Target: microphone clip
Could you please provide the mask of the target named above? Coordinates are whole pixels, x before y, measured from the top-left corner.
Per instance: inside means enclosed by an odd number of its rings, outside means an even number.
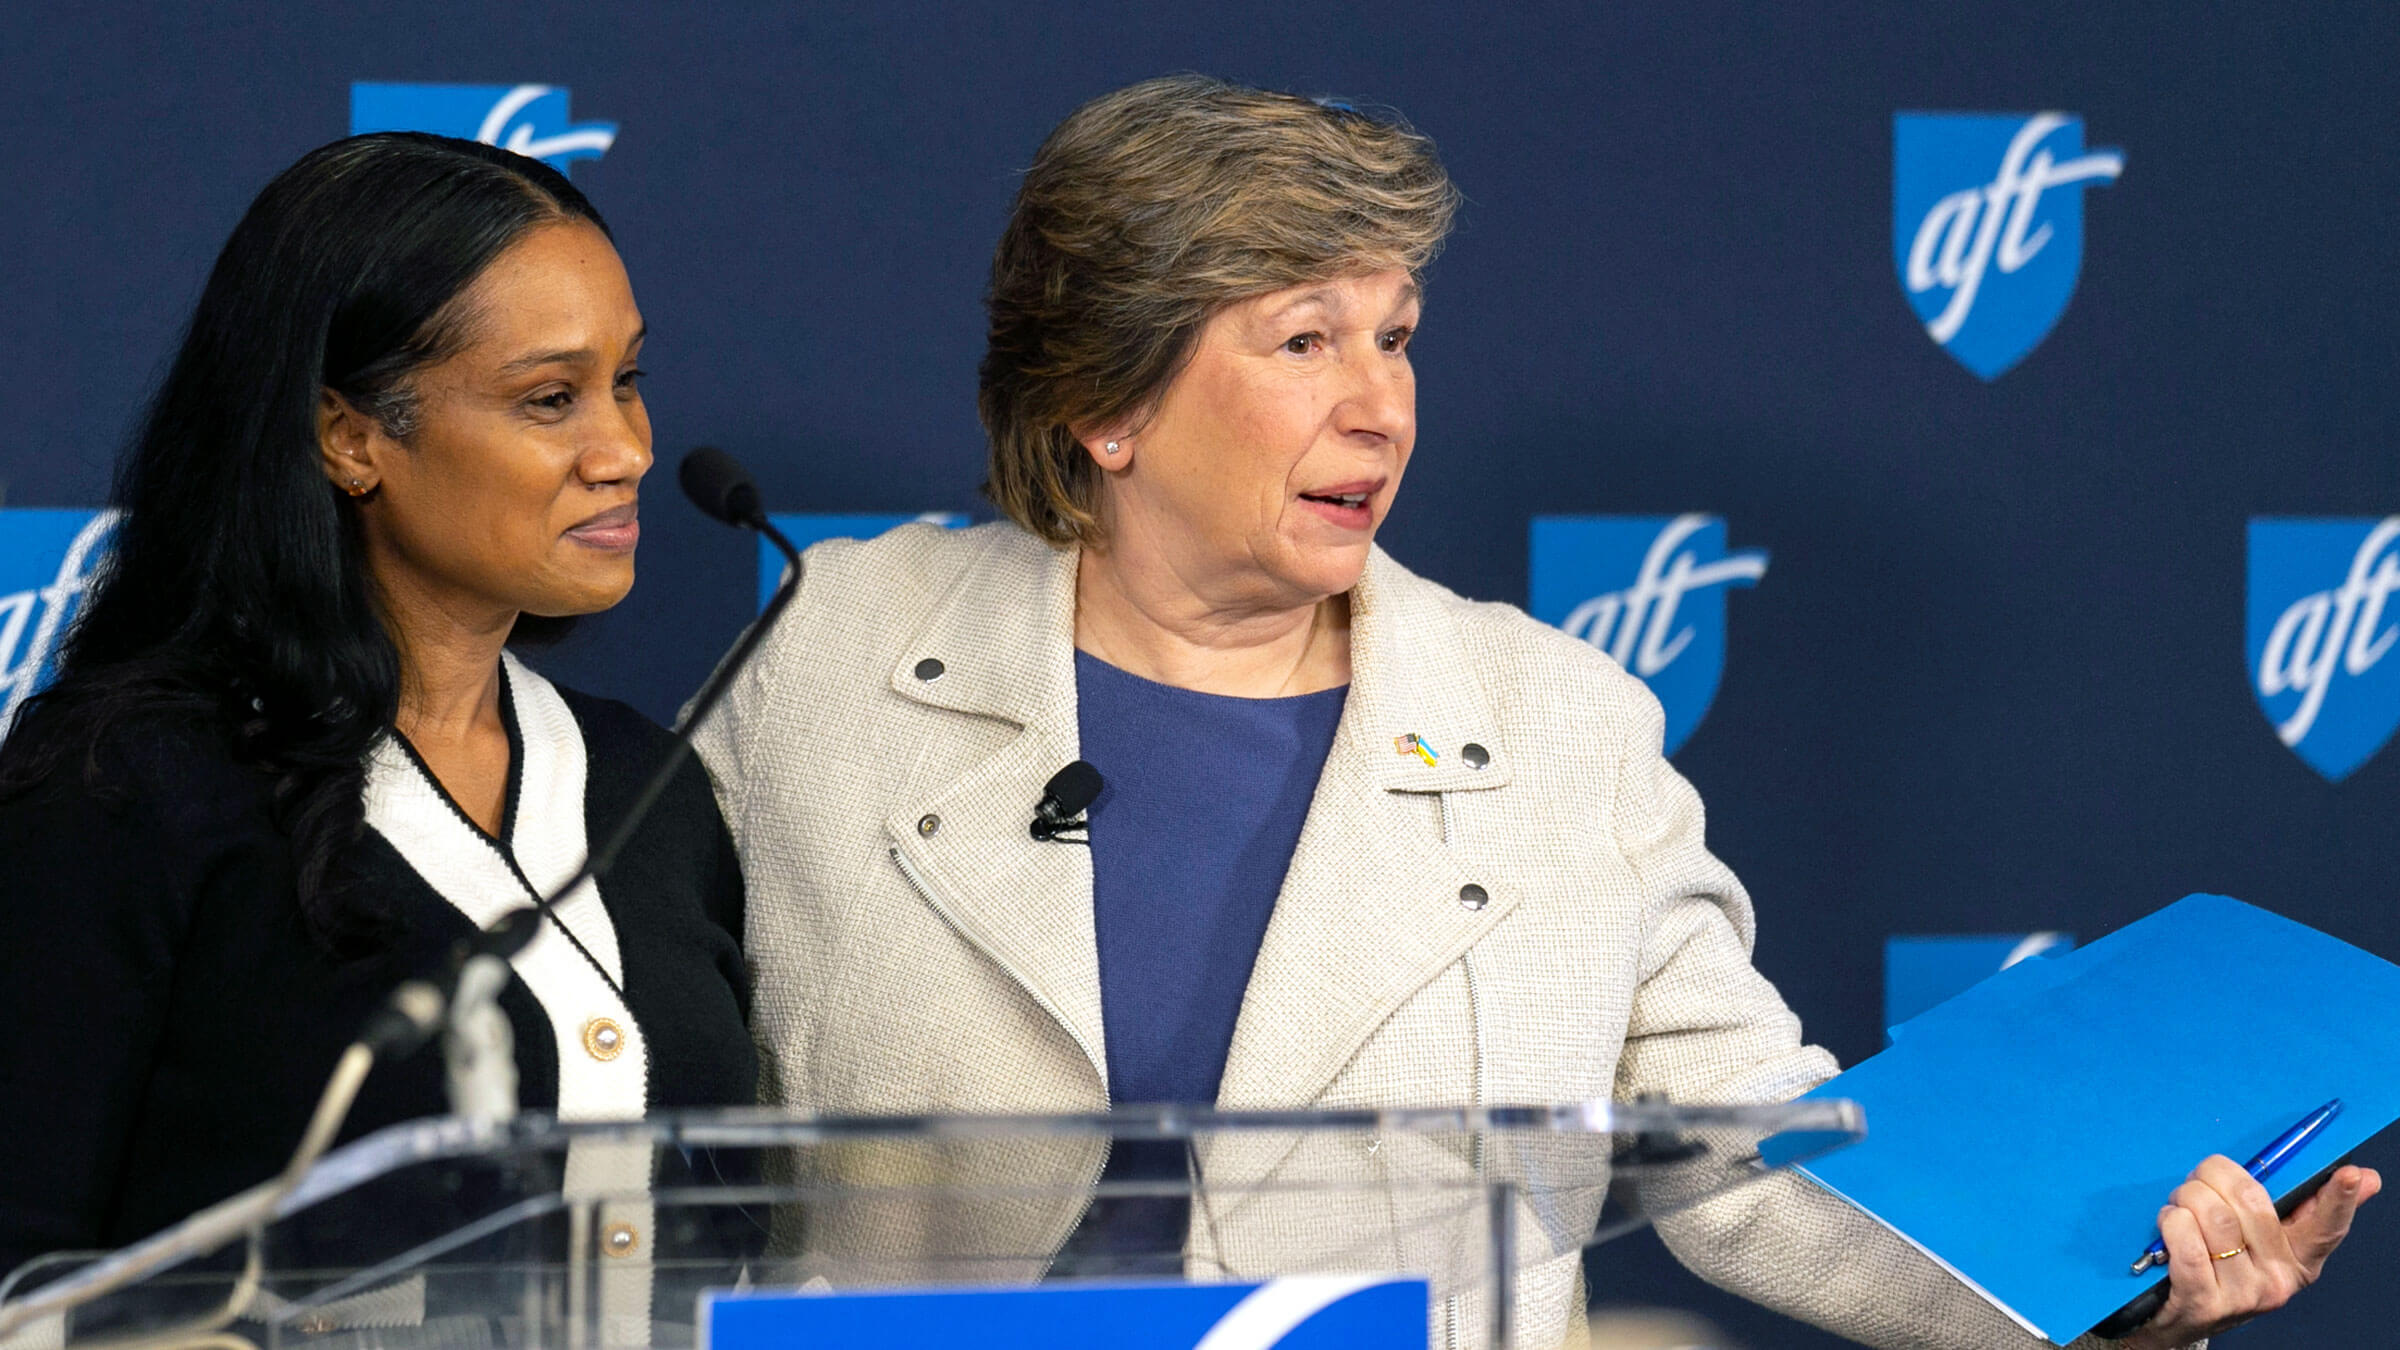
[[[1065,819],[1056,819],[1037,810],[1037,815],[1030,825],[1030,836],[1037,841],[1089,844],[1088,830],[1089,826],[1088,817],[1081,815]]]
[[[1046,783],[1030,826],[1030,836],[1037,841],[1077,843],[1089,846],[1089,822],[1087,812],[1102,790],[1105,782],[1098,770],[1086,761],[1077,760],[1064,767]]]

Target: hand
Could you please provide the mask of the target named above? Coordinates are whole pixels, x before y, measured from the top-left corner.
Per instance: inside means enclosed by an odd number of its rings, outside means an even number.
[[[2357,1208],[2380,1191],[2380,1175],[2372,1169],[2344,1165],[2286,1220],[2278,1217],[2266,1189],[2229,1158],[2214,1155],[2197,1166],[2160,1213],[2158,1226],[2169,1256],[2170,1297],[2159,1313],[2122,1343],[2137,1350],[2168,1350],[2206,1338],[2281,1306],[2317,1279],[2329,1254],[2345,1239]]]

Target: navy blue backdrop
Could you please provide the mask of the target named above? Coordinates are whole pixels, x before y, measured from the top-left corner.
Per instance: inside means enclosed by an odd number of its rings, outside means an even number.
[[[985,266],[1019,170],[1046,129],[1082,100],[1137,78],[1183,68],[1398,107],[1438,141],[1469,205],[1434,274],[1419,357],[1421,445],[1384,542],[1404,562],[1470,595],[1527,602],[1530,516],[1716,516],[1721,547],[1772,555],[1746,588],[1722,588],[1722,682],[1677,761],[1709,801],[1712,838],[1761,907],[1760,961],[1821,1041],[1849,1061],[1879,1048],[1887,935],[2067,930],[2089,939],[2194,889],[2231,893],[2400,957],[2400,863],[2389,834],[2400,755],[2374,754],[2400,705],[2361,641],[2325,696],[2327,727],[2363,765],[2336,778],[2277,738],[2298,694],[2260,703],[2247,538],[2253,517],[2378,518],[2400,510],[2400,285],[2387,218],[2400,195],[2400,13],[2387,5],[1522,6],[1508,13],[1406,4],[1143,6],[1072,2],[906,8],[386,5],[374,16],[261,5],[40,7],[11,14],[0,62],[0,504],[89,508],[216,250],[253,192],[304,149],[348,132],[354,82],[556,85],[615,142],[571,171],[611,219],[654,335],[645,363],[662,457],[714,442],[752,463],[778,511],[976,511],[982,451],[972,409]],[[2084,145],[2122,152],[2122,174],[2051,189],[2044,211],[2072,295],[2045,338],[1989,381],[1937,344],[1913,305],[1894,228],[1896,116],[1933,110],[2028,115],[2046,108],[2079,118]],[[652,493],[638,588],[544,663],[565,681],[668,716],[755,605],[751,546],[662,491]],[[2382,1279],[2400,1253],[2400,1202],[2383,1202],[2319,1291],[2230,1345],[2385,1344]],[[1828,1344],[1635,1256],[1619,1291],[1691,1303],[1763,1346]],[[2127,1023],[2165,1056],[2210,1032],[2209,990],[2196,982]],[[2347,545],[2306,584],[2332,595],[2350,566]],[[1984,300],[2001,322],[2013,279],[1995,263]],[[1991,182],[1989,156],[1941,191]],[[2305,594],[2268,594],[2267,624]]]

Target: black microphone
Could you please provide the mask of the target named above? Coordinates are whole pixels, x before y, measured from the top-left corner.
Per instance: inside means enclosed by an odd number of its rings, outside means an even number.
[[[1031,837],[1041,841],[1054,841],[1071,831],[1088,831],[1088,822],[1082,816],[1104,788],[1104,777],[1090,762],[1077,760],[1064,767],[1047,781],[1030,827]],[[1087,838],[1065,840],[1089,844]]]
[[[764,520],[761,495],[749,472],[728,453],[713,447],[698,447],[687,454],[678,466],[679,483],[687,495],[703,512],[724,523],[760,529]]]
[[[447,1012],[450,993],[467,962],[485,954],[506,960],[525,947],[541,929],[542,910],[530,908],[509,912],[493,927],[454,945],[445,962],[436,970],[404,980],[370,1019],[358,1038],[380,1057],[405,1057],[440,1027]]]

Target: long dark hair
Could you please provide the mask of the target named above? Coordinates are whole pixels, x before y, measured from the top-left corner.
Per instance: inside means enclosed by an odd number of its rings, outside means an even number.
[[[60,650],[58,680],[28,705],[0,751],[0,796],[30,788],[80,754],[85,781],[99,788],[103,738],[153,714],[214,727],[233,758],[271,774],[273,814],[294,843],[299,900],[310,931],[329,944],[380,928],[382,915],[345,901],[334,864],[362,832],[365,762],[397,713],[401,660],[373,599],[357,510],[321,469],[316,424],[322,391],[332,388],[399,438],[414,429],[413,373],[455,351],[465,335],[456,300],[498,255],[536,225],[569,219],[607,226],[566,177],[538,161],[474,142],[414,133],[376,133],[335,142],[305,156],[261,191],[218,256],[174,363],[117,468],[114,500],[124,513],[107,560]]]

